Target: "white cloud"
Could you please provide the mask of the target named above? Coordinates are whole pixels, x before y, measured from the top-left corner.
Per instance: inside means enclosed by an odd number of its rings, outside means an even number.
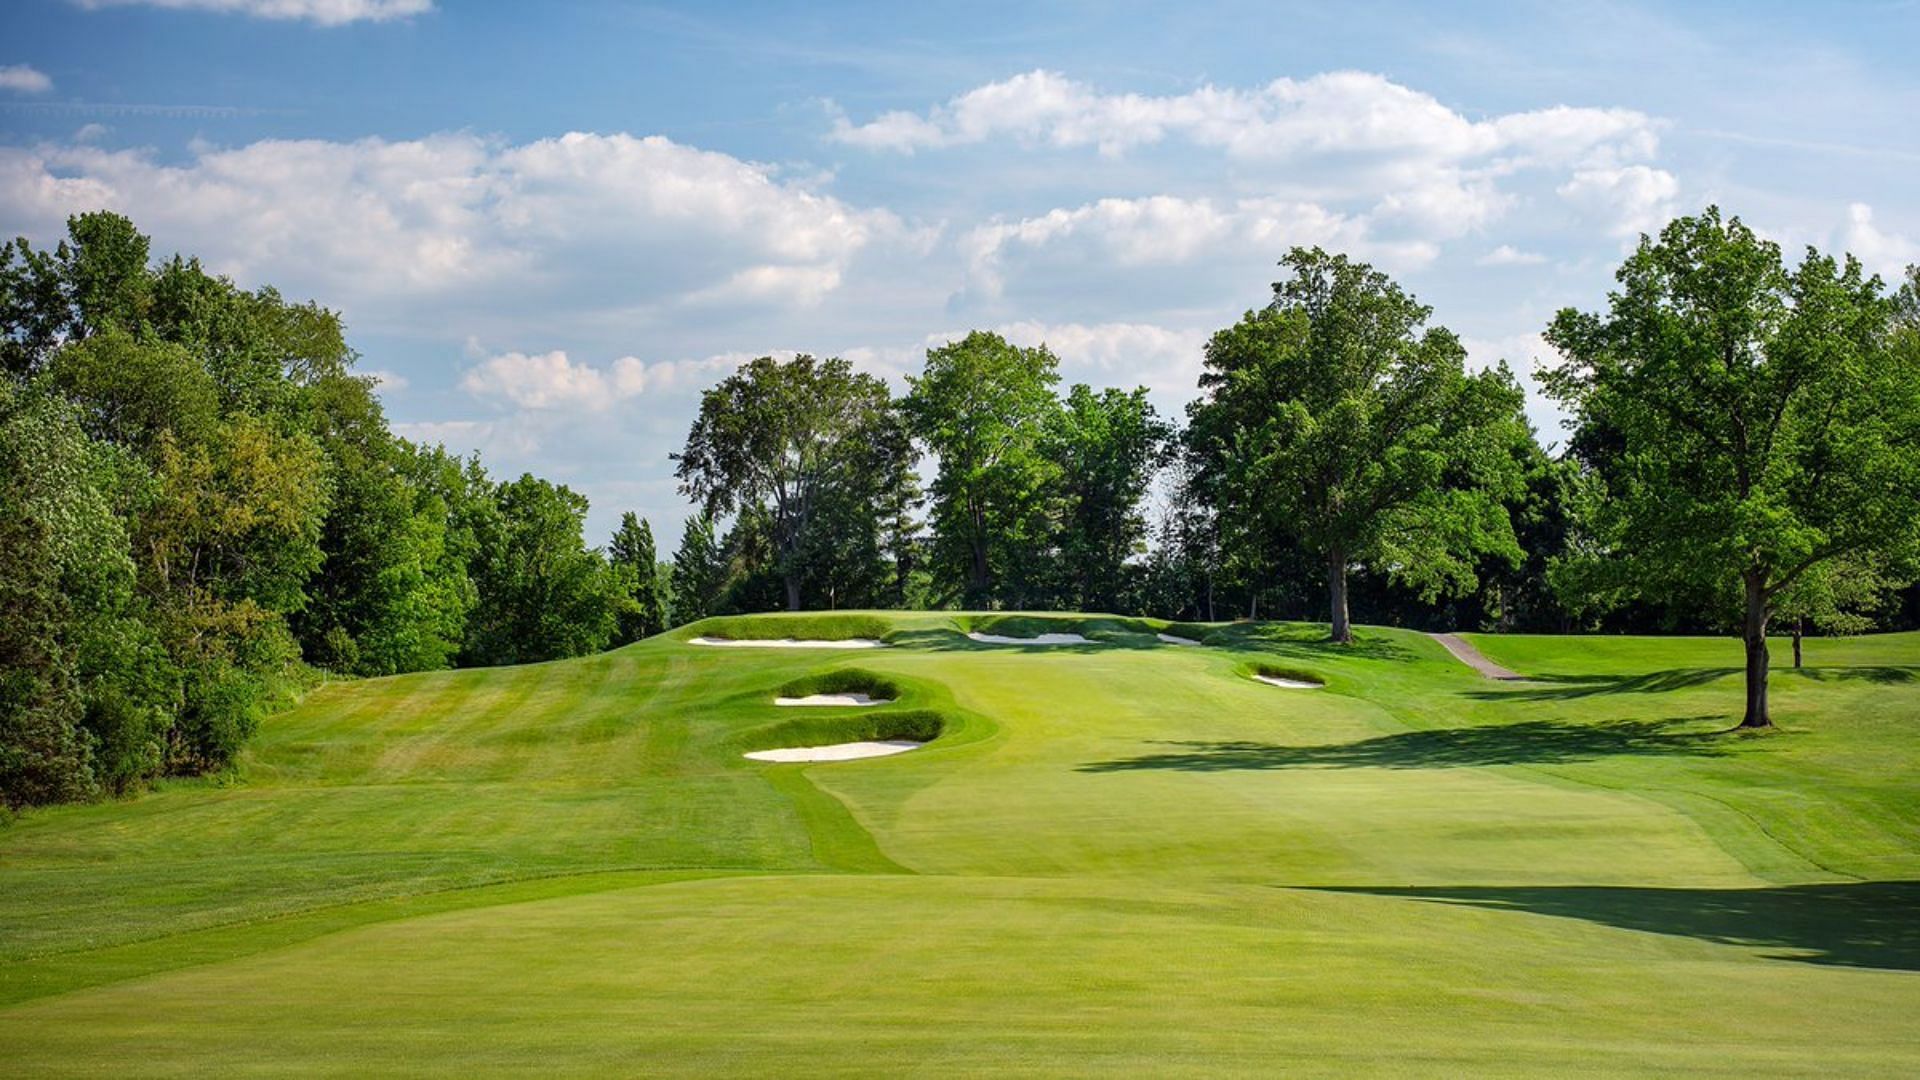
[[[1065,149],[1091,146],[1109,157],[1174,139],[1221,152],[1270,181],[1266,191],[1309,201],[1368,204],[1368,214],[1382,229],[1398,229],[1428,241],[1466,235],[1499,217],[1516,202],[1501,182],[1522,170],[1604,170],[1652,158],[1658,148],[1659,121],[1634,110],[1558,106],[1473,120],[1430,96],[1372,73],[1345,71],[1298,79],[1283,78],[1255,89],[1205,87],[1180,95],[1110,94],[1043,69],[978,87],[924,113],[891,112],[863,125],[837,115],[831,137],[849,145],[902,152],[975,144],[1003,136],[1030,145]]]
[[[412,383],[407,377],[392,371],[380,369],[364,369],[356,372],[360,376],[372,379],[376,388],[380,391],[392,393],[404,392]]]
[[[1055,270],[1062,261],[1090,267],[1138,268],[1179,266],[1226,257],[1270,261],[1293,245],[1319,245],[1401,267],[1420,266],[1434,259],[1438,248],[1423,241],[1383,241],[1373,236],[1365,216],[1342,215],[1311,203],[1268,198],[1251,198],[1227,202],[1162,195],[1138,199],[1109,199],[1011,222],[997,222],[976,228],[961,239],[973,287],[989,296],[1004,289],[1008,255],[1044,258]]]
[[[48,92],[53,88],[53,82],[49,76],[28,64],[0,66],[0,89],[22,93],[37,94]]]
[[[1344,70],[1301,79],[1282,78],[1255,89],[1204,87],[1181,95],[1108,94],[1054,72],[1038,70],[971,90],[923,114],[893,111],[862,125],[838,115],[831,137],[849,145],[902,152],[977,143],[1000,136],[1057,147],[1092,147],[1111,155],[1176,136],[1245,159],[1279,159],[1328,154],[1377,154],[1457,161],[1505,153],[1533,163],[1572,164],[1644,158],[1657,149],[1656,121],[1633,110],[1557,107],[1473,121],[1430,96],[1371,73]]]
[[[1885,232],[1874,223],[1872,207],[1862,203],[1852,203],[1848,209],[1848,224],[1843,237],[1843,248],[1859,258],[1868,270],[1896,283],[1903,280],[1906,267],[1920,263],[1920,243],[1905,236]]]
[[[1630,240],[1643,233],[1654,234],[1675,216],[1675,203],[1680,190],[1677,178],[1664,170],[1637,164],[1617,167],[1598,167],[1578,170],[1571,179],[1558,188],[1558,193],[1572,205],[1604,223],[1610,234]]]
[[[464,373],[460,386],[469,393],[532,410],[599,411],[637,396],[703,388],[711,379],[735,369],[752,357],[732,352],[698,359],[649,362],[625,355],[604,368],[572,361],[564,349],[540,354],[509,352],[491,357]],[[783,360],[793,354],[785,351],[774,354]]]
[[[511,418],[504,421],[453,420],[449,421],[398,422],[390,425],[395,434],[423,446],[443,446],[455,454],[463,455],[476,452],[482,455],[491,472],[502,473],[499,456],[522,457],[535,453],[542,446],[539,437],[524,425]]]
[[[1539,265],[1546,262],[1547,258],[1542,254],[1520,250],[1510,245],[1502,244],[1476,259],[1474,264],[1489,267]]]
[[[678,304],[719,301],[779,308],[813,304],[840,286],[845,269],[858,253],[882,239],[919,242],[891,213],[856,208],[782,179],[770,168],[655,137],[575,133],[516,145],[462,133],[404,141],[267,140],[235,148],[194,146],[185,163],[166,163],[145,149],[115,151],[79,144],[0,147],[0,226],[41,239],[57,238],[68,213],[104,207],[126,213],[155,237],[156,250],[191,250],[218,271],[344,307],[351,323],[408,327],[465,313],[476,329],[510,300],[561,319],[567,311],[620,309],[643,316]]]
[[[303,20],[326,26],[336,26],[361,21],[377,22],[409,17],[434,10],[433,0],[75,0],[78,5],[89,10],[123,6],[148,6],[174,10],[188,10],[235,14],[274,20]]]
[[[1035,321],[1022,321],[999,326],[994,329],[1012,343],[1028,347],[1044,343],[1060,358],[1065,380],[1087,382],[1095,387],[1146,385],[1160,407],[1170,415],[1196,394],[1205,346],[1213,331],[1200,328],[1170,328],[1154,324],[1130,322],[1049,324]],[[949,335],[944,341],[961,335]]]

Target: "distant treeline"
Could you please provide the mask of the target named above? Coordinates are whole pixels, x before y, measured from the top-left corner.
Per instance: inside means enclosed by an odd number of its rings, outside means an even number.
[[[1371,623],[1508,630],[1712,630],[1777,615],[1833,630],[1914,624],[1911,545],[1898,520],[1920,485],[1900,455],[1920,439],[1910,413],[1920,312],[1913,280],[1896,293],[1816,255],[1791,274],[1771,247],[1711,210],[1643,242],[1606,317],[1563,313],[1548,336],[1570,362],[1548,378],[1580,423],[1558,459],[1541,449],[1507,367],[1470,372],[1459,340],[1382,273],[1316,249],[1288,253],[1271,303],[1215,334],[1184,425],[1156,414],[1144,389],[1062,387],[1054,354],[979,331],[930,351],[903,397],[839,359],[753,360],[706,392],[675,467],[697,508],[669,562],[659,560],[649,524],[628,513],[603,549],[584,539],[585,498],[532,475],[496,480],[480,463],[395,436],[332,311],[237,286],[178,256],[156,264],[132,222],[107,212],[78,215],[58,248],[0,247],[0,802],[13,807],[119,793],[158,776],[224,769],[263,717],[326,672],[361,676],[580,656],[713,614],[852,607],[1070,609],[1190,619],[1329,618],[1343,640],[1350,610]],[[1714,493],[1742,489],[1728,507],[1780,509],[1733,525]],[[1686,486],[1691,465],[1707,478],[1686,504],[1646,495]],[[1873,523],[1866,533],[1838,527],[1837,499]],[[1825,402],[1872,398],[1871,416]]]

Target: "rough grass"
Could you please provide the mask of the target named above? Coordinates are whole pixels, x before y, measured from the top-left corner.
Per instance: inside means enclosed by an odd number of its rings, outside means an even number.
[[[1775,670],[1776,735],[1727,737],[1739,709],[1739,644],[1729,639],[1474,638],[1492,659],[1531,676],[1526,684],[1484,681],[1421,635],[1365,627],[1351,649],[1324,643],[1325,626],[1242,623],[1190,627],[1098,616],[855,613],[713,622],[581,661],[332,684],[266,723],[233,784],[178,783],[129,801],[30,813],[0,832],[0,1071],[9,1075],[394,1074],[1022,1073],[1533,1075],[1910,1075],[1920,1068],[1920,951],[1919,634],[1808,642],[1808,670]],[[887,736],[938,723],[934,744],[908,755],[839,764],[770,766],[741,759],[742,749]],[[898,647],[860,654],[690,648],[688,633],[746,637],[884,636]],[[858,710],[779,710],[774,695],[889,687],[897,703]],[[1081,632],[1103,643],[1079,648],[988,647],[966,640],[963,632]],[[1285,694],[1245,678],[1254,669],[1324,679],[1324,692]],[[1152,642],[1158,630],[1206,640],[1204,650]]]

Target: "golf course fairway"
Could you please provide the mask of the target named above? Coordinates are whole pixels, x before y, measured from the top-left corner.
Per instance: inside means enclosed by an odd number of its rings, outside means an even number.
[[[1325,626],[1277,623],[1202,625],[1107,617],[871,613],[709,619],[598,657],[327,684],[263,725],[234,776],[173,783],[126,800],[32,811],[0,829],[0,1076],[1015,1074],[1542,1076],[1920,1076],[1920,633],[1808,642],[1806,669],[1773,671],[1776,733],[1738,737],[1741,647],[1734,638],[1467,637],[1519,680],[1486,679],[1422,633],[1364,627],[1351,648],[1324,644]],[[869,740],[925,742],[893,756],[807,765],[750,761],[745,752]],[[878,638],[885,649],[710,648],[689,641]],[[776,697],[867,693],[876,706],[777,708]],[[1086,644],[1003,644],[1044,633],[1087,635]],[[1279,689],[1256,675],[1322,684],[1313,690]]]

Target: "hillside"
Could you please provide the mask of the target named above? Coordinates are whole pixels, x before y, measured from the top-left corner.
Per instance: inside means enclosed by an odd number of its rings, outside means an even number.
[[[1484,680],[1421,634],[1365,627],[1351,649],[1321,644],[1325,626],[1168,624],[1117,618],[859,613],[711,620],[593,658],[330,684],[266,724],[232,779],[172,783],[137,799],[32,812],[0,831],[0,1058],[14,1075],[265,1073],[317,1066],[344,1073],[778,1072],[800,1059],[816,1072],[895,1074],[914,1068],[1035,1073],[1404,1070],[1411,1074],[1899,1074],[1920,1070],[1920,952],[1919,633],[1809,642],[1807,670],[1774,673],[1778,733],[1738,738],[1741,647],[1731,639],[1471,637],[1525,682]],[[937,734],[925,747],[885,759],[809,765],[753,763],[745,750]],[[698,638],[885,637],[884,650],[730,649],[691,644]],[[776,708],[775,696],[858,689],[893,702],[868,708]],[[970,640],[964,633],[1085,633],[1087,645],[1009,647]],[[1324,682],[1310,691],[1257,683],[1260,672]]]

